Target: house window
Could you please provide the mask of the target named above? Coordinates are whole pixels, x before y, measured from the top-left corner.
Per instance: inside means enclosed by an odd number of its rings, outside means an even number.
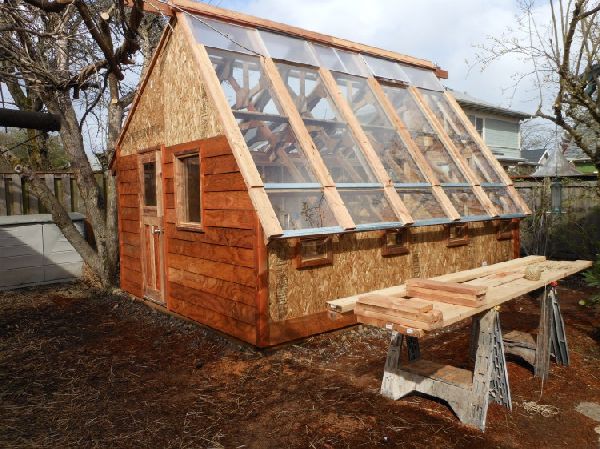
[[[156,162],[144,162],[143,165],[143,178],[144,206],[154,207],[157,205],[156,184]]]
[[[175,154],[175,205],[178,228],[188,228],[192,230],[196,230],[201,229],[201,209],[202,205],[201,194],[200,159],[198,150],[193,150]]]
[[[469,115],[468,117],[478,133],[482,136],[483,136],[484,123],[484,119],[480,117],[472,116],[474,115]]]
[[[408,229],[402,229],[400,230],[396,230],[385,232],[383,236],[382,249],[382,256],[387,256],[400,255],[409,253],[409,238],[410,234]]]
[[[333,260],[332,245],[332,241],[331,237],[326,237],[322,238],[305,238],[299,240],[296,246],[296,256],[295,261],[296,268],[303,268],[319,266],[332,264]]]
[[[513,224],[512,220],[500,220],[496,222],[497,240],[508,240],[512,239],[513,235],[514,224]]]
[[[468,228],[468,223],[456,223],[448,225],[448,236],[447,247],[453,247],[466,245],[469,243]]]

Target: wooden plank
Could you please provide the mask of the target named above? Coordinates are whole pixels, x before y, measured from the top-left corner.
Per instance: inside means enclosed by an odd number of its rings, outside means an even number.
[[[437,74],[438,67],[433,63],[429,61],[347,40],[285,24],[209,5],[189,0],[176,0],[172,3],[180,8],[193,13],[199,13],[205,16],[253,28],[259,28],[271,30],[309,40],[328,46],[331,46],[353,52],[360,52],[431,70]],[[144,11],[157,14],[160,7],[160,14],[172,15],[174,11],[167,6],[157,4],[144,4]],[[183,14],[177,12],[177,16]],[[443,74],[443,69],[439,74]]]
[[[64,174],[61,176],[63,187],[63,205],[68,212],[72,211],[72,203],[71,180],[71,174]]]
[[[357,320],[354,314],[339,314],[336,320],[329,319],[329,312],[320,312],[292,319],[269,323],[269,344],[271,346],[295,340],[306,337],[356,324]]]
[[[21,176],[18,174],[14,174],[10,176],[11,181],[9,191],[10,195],[11,213],[13,215],[19,215],[23,214],[23,209],[22,204],[23,194],[21,180]]]
[[[365,310],[403,319],[410,320],[415,323],[421,322],[430,325],[443,322],[443,314],[438,310],[434,310],[424,313],[404,310],[398,307],[380,302],[376,304],[370,304],[366,303],[361,299],[356,303],[355,314],[362,314]]]
[[[233,191],[217,192],[213,191],[209,192],[204,192],[202,196],[204,209],[208,210],[212,209],[217,210],[239,210],[254,211],[254,208],[247,191]]]
[[[512,260],[495,264],[443,275],[432,278],[439,281],[456,282],[464,282],[468,281],[504,270],[511,270],[520,267],[524,267],[536,263],[544,262],[547,259],[543,256],[528,256],[526,257]],[[348,297],[327,301],[331,309],[339,313],[345,313],[351,311],[356,303],[360,296],[366,294],[366,292]],[[406,286],[403,284],[369,292],[369,293],[389,296],[404,297],[406,294]]]
[[[450,220],[460,220],[461,216],[456,209],[446,194],[441,186],[437,185],[432,185],[432,193],[435,199],[439,202],[442,209]]]
[[[205,174],[204,181],[204,192],[233,191],[247,191],[243,178],[239,172],[232,173],[209,175]]]
[[[412,287],[424,288],[459,294],[463,294],[475,297],[484,296],[488,290],[488,286],[476,285],[468,285],[454,282],[440,281],[429,279],[414,278],[406,280],[406,284],[409,294]]]
[[[256,278],[254,270],[250,268],[227,264],[220,262],[204,260],[177,254],[171,254],[169,257],[169,266],[182,270],[202,275],[207,277],[211,277],[252,287],[256,287]]]
[[[5,176],[2,174],[0,174],[0,216],[8,215],[7,214],[7,202],[6,193]]]
[[[522,208],[524,214],[530,215],[532,212],[528,205],[521,195],[518,192],[514,186],[515,185],[509,185],[508,187],[507,185],[507,190],[511,197],[516,203],[516,204]]]
[[[357,321],[361,321],[362,317],[372,318],[389,323],[397,324],[411,328],[420,329],[427,331],[438,328],[442,322],[440,319],[438,322],[440,324],[434,324],[422,321],[413,320],[404,316],[401,313],[395,312],[391,309],[383,309],[372,306],[367,306],[357,302],[354,312],[357,317]]]
[[[390,297],[374,294],[367,294],[359,296],[359,302],[363,304],[385,307],[392,308],[408,313],[419,314],[425,314],[433,310],[433,306],[429,303],[423,301],[417,298],[404,298],[400,299],[395,297]]]
[[[442,302],[450,304],[467,306],[468,307],[476,307],[483,302],[481,298],[476,298],[455,293],[451,293],[440,290],[431,289],[416,287],[407,287],[406,295],[411,296],[415,296],[427,300],[438,302]]]
[[[356,226],[338,191],[335,187],[330,186],[324,188],[323,192],[326,200],[335,217],[338,224],[346,230],[350,230],[355,229]]]
[[[203,161],[204,165],[204,171],[206,175],[215,174],[239,173],[239,168],[237,162],[235,158],[232,154],[227,154],[229,155],[224,155],[207,159],[208,160]],[[172,171],[171,176],[172,178]]]
[[[211,260],[236,265],[251,267],[255,267],[254,253],[252,249],[238,248],[221,245],[217,245],[201,242],[190,242],[173,238],[169,238],[169,253],[185,255],[202,259]]]
[[[425,335],[425,331],[421,329],[403,325],[398,323],[394,323],[384,320],[378,319],[373,317],[361,315],[360,317],[357,317],[357,322],[378,327],[399,332],[403,334],[419,338],[423,337]]]
[[[256,240],[254,250],[257,281],[256,298],[255,297],[257,311],[256,318],[256,341],[258,346],[267,346],[270,340],[269,329],[269,281],[268,250],[264,240],[263,232],[257,217],[256,222]]]

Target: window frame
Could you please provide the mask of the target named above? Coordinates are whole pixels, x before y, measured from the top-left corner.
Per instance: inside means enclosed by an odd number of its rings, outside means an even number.
[[[447,231],[447,247],[453,247],[464,246],[469,245],[470,242],[468,222],[460,222],[456,223],[452,223],[446,226]],[[463,234],[459,236],[453,236],[453,231],[458,229],[464,229]]]
[[[515,224],[512,219],[501,219],[499,220],[495,220],[494,224],[496,229],[496,237],[498,241],[512,240],[515,228]]]
[[[158,216],[158,210],[159,201],[161,201],[159,187],[159,183],[162,182],[159,173],[160,173],[159,168],[160,161],[156,156],[158,151],[160,151],[160,147],[155,146],[147,148],[138,151],[138,172],[140,183],[140,205],[145,216]],[[155,200],[156,204],[152,206],[145,204],[145,189],[144,164],[145,164],[150,162],[154,163],[155,167]]]
[[[396,229],[385,231],[382,236],[382,244],[381,253],[383,257],[387,257],[401,255],[405,255],[410,253],[411,233],[409,228],[402,228],[400,229]],[[389,244],[388,238],[390,234],[402,234],[402,244]]]
[[[204,206],[204,176],[202,168],[202,160],[200,148],[198,145],[197,147],[173,152],[173,170],[174,192],[174,199],[176,226],[177,230],[183,230],[195,232],[204,232],[205,213]],[[183,159],[197,156],[199,160],[199,184],[200,212],[200,222],[191,222],[183,219],[187,213],[183,205],[186,203],[185,188],[185,181],[183,175]]]
[[[333,239],[331,235],[327,236],[307,237],[298,238],[294,247],[294,264],[296,269],[300,269],[331,265],[333,264]],[[326,249],[325,255],[321,257],[304,260],[302,256],[302,244],[306,242],[322,240]]]

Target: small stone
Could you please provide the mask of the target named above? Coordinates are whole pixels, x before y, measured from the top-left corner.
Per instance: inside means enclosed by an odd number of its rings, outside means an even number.
[[[576,411],[600,423],[600,404],[592,402],[580,402],[576,407]]]

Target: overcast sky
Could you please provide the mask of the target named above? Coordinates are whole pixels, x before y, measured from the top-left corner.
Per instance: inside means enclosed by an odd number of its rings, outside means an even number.
[[[212,0],[214,5],[243,12],[277,21],[430,60],[449,71],[449,79],[445,82],[448,87],[468,92],[474,96],[495,104],[531,113],[536,109],[535,93],[529,84],[522,86],[513,98],[511,75],[523,69],[524,63],[515,58],[506,58],[494,64],[482,73],[479,67],[469,69],[470,64],[475,61],[475,45],[485,43],[488,35],[499,35],[515,25],[516,0],[421,0],[417,1],[377,0],[364,1],[352,0]],[[544,2],[539,2],[547,10]]]

